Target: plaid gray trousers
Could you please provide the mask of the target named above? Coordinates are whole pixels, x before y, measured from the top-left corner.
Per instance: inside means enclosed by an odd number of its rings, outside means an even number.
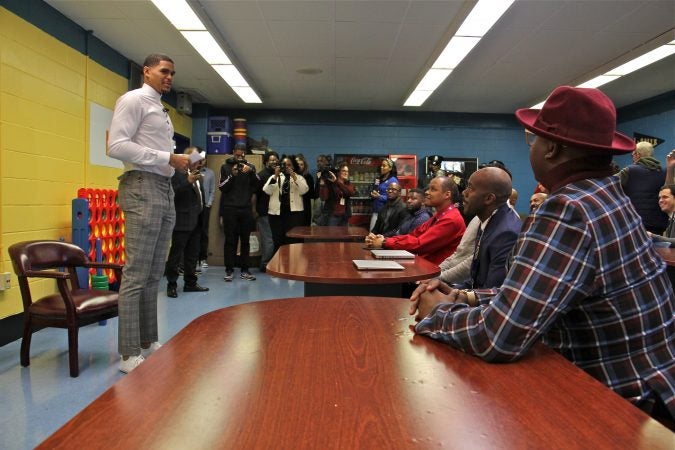
[[[162,277],[176,215],[175,211],[173,190],[170,178],[148,172],[135,170],[126,172],[120,177],[118,199],[125,218],[125,263],[119,295],[119,316],[118,343],[119,353],[124,356],[140,355],[141,343],[151,343],[158,340],[157,312],[157,301],[159,282]]]

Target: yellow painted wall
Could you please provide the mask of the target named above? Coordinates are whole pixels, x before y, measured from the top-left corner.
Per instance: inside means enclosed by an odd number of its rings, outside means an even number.
[[[89,103],[93,102],[112,110],[117,98],[127,90],[128,80],[110,71],[15,15],[0,6],[0,272],[12,272],[12,289],[0,292],[0,318],[22,312],[20,294],[6,249],[15,242],[36,239],[60,239],[71,240],[71,202],[80,187],[105,188],[116,188],[121,169],[90,165],[88,152],[89,132]],[[190,137],[192,125],[190,118],[169,107],[176,132]],[[55,289],[53,281],[36,281],[33,286],[39,289],[36,294],[52,293]]]

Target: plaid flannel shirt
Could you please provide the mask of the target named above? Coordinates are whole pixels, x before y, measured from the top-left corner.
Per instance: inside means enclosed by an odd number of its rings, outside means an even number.
[[[503,285],[498,289],[477,292],[480,305],[473,308],[463,304],[439,304],[416,327],[417,333],[439,340],[489,361],[510,361],[518,359],[539,339],[623,397],[648,410],[658,395],[675,417],[675,336],[674,297],[663,260],[656,254],[637,214],[622,190],[617,177],[578,180],[555,191],[526,221],[516,244],[514,259]]]

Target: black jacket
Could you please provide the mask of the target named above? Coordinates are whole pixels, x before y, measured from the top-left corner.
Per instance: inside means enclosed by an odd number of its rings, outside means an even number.
[[[188,182],[187,173],[180,171],[176,171],[171,180],[175,195],[174,201],[176,212],[176,222],[174,228],[175,231],[192,231],[197,226],[200,213],[202,209],[202,201],[193,184]]]

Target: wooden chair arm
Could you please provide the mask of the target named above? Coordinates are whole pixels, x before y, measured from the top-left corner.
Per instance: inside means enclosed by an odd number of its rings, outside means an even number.
[[[90,262],[85,263],[84,262],[83,267],[98,269],[105,269],[122,270],[124,266],[124,265],[119,264],[115,263],[90,261]]]
[[[125,265],[115,263],[103,262],[90,261],[86,263],[85,262],[84,267],[98,269],[112,269],[114,272],[118,283],[121,283],[122,279],[122,270]]]
[[[41,270],[37,271],[33,270],[30,270],[25,272],[26,277],[32,278],[33,277],[43,278],[64,279],[69,279],[70,277],[69,272],[63,272],[52,270]]]

